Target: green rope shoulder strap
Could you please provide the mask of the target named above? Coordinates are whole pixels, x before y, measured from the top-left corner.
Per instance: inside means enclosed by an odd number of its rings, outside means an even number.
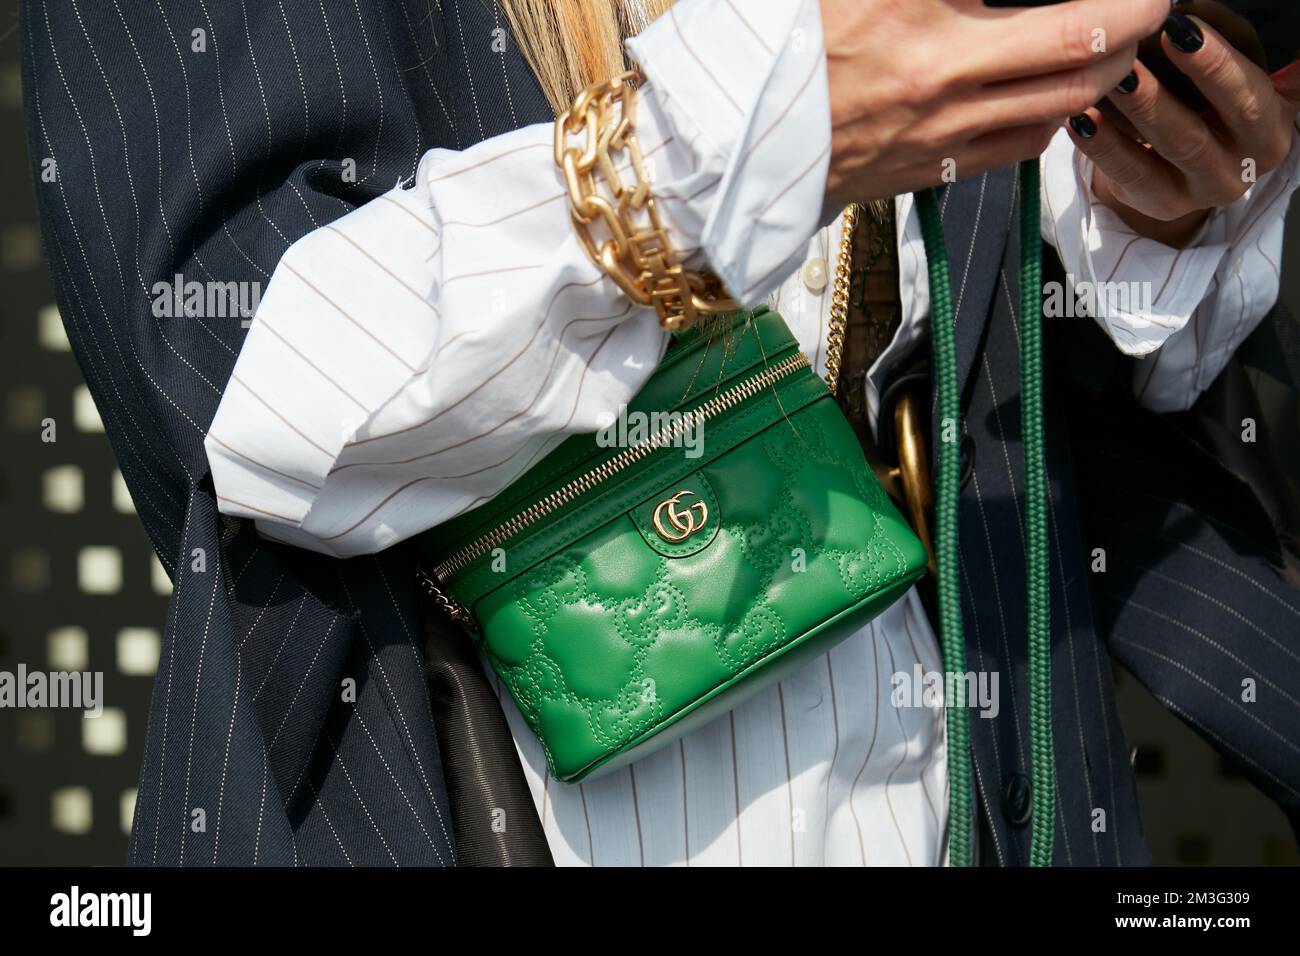
[[[1020,309],[1019,338],[1027,575],[1032,814],[1030,861],[1033,866],[1051,865],[1055,814],[1055,777],[1051,722],[1049,557],[1042,412],[1040,179],[1037,159],[1021,164],[1019,176]],[[931,190],[916,194],[929,266],[933,360],[939,428],[935,522],[939,620],[944,667],[949,674],[965,674],[966,668],[958,571],[958,507],[961,424],[956,368],[954,313],[949,268],[937,194]],[[946,703],[949,756],[949,858],[953,866],[969,866],[971,861],[971,762],[969,718],[963,681],[953,681],[954,699]]]

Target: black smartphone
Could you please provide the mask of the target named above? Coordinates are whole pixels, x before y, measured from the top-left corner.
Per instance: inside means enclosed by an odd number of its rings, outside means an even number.
[[[1220,32],[1238,49],[1269,73],[1275,73],[1300,60],[1300,0],[1178,0],[1173,6],[1174,10],[1200,18]],[[1153,72],[1163,85],[1198,112],[1205,110],[1209,105],[1194,84],[1167,59],[1158,33],[1139,44],[1139,59]],[[1071,0],[985,0],[985,6],[1002,8],[1047,6]]]
[[[1276,73],[1300,59],[1300,4],[1294,0],[1221,0],[1222,5],[1246,22],[1258,38],[1264,55],[1264,64],[1270,73]],[[1185,10],[1190,4],[1178,3],[1174,9]],[[1200,15],[1193,8],[1192,15]]]
[[[1181,0],[1173,5],[1174,10],[1199,18],[1216,29],[1241,52],[1267,72],[1275,74],[1300,58],[1300,4],[1275,0]],[[1139,58],[1156,76],[1163,85],[1199,113],[1210,106],[1193,82],[1167,58],[1157,35],[1142,42],[1139,49]]]
[[[1177,0],[1173,9],[1200,18],[1224,35],[1237,48],[1270,73],[1276,73],[1300,59],[1300,0]],[[1161,48],[1159,33],[1141,43],[1139,58],[1162,79],[1169,65]],[[985,7],[1051,7],[1071,0],[984,0]]]

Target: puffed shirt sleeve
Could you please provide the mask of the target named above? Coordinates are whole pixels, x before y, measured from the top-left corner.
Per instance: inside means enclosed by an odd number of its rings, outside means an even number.
[[[536,123],[461,151],[434,149],[423,156],[413,182],[395,188],[292,244],[271,276],[204,443],[221,511],[254,520],[263,535],[338,557],[377,552],[487,501],[570,434],[592,432],[610,419],[651,374],[667,343],[653,312],[635,307],[586,257],[572,229],[563,181],[552,160],[552,125]],[[636,124],[673,241],[694,262],[709,262],[735,296],[755,305],[797,265],[820,216],[829,156],[830,124],[819,8],[814,0],[749,0],[742,5],[683,0],[628,45],[647,75]]]
[[[1291,197],[1300,184],[1300,129],[1282,166],[1260,176],[1239,201],[1214,211],[1194,241],[1181,250],[1138,235],[1096,199],[1091,189],[1093,163],[1077,151],[1062,130],[1043,157],[1043,235],[1058,251],[1071,287],[1063,314],[1090,314],[1124,353],[1137,357],[1133,386],[1141,404],[1158,412],[1188,409],[1225,367],[1234,352],[1274,305],[1279,293],[1284,220]],[[1048,295],[1049,316],[1054,300]]]

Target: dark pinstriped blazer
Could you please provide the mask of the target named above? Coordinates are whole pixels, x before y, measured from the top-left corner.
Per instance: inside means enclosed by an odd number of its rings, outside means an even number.
[[[57,183],[35,179],[50,270],[67,330],[144,525],[175,585],[153,700],[130,852],[136,864],[453,864],[457,859],[452,819],[423,667],[422,634],[410,563],[403,549],[343,562],[273,545],[217,511],[202,443],[245,334],[240,319],[154,318],[148,289],[180,273],[187,280],[265,282],[290,243],[411,175],[421,154],[435,146],[457,148],[552,115],[492,3],[463,0],[31,0],[23,4],[25,102],[33,170],[49,157],[57,163]]]
[[[1051,560],[1052,706],[1057,778],[1055,864],[1122,865],[1147,862],[1128,748],[1115,705],[1111,659],[1117,661],[1283,808],[1295,827],[1300,821],[1300,590],[1286,574],[1277,521],[1246,482],[1206,449],[1192,416],[1160,416],[1140,408],[1132,395],[1132,367],[1089,320],[1045,324],[1045,415]],[[950,188],[942,206],[958,310],[955,317],[967,465],[960,499],[959,530],[967,667],[998,671],[1002,677],[1002,709],[996,720],[971,720],[975,785],[981,812],[983,863],[1025,864],[1034,799],[1029,787],[1026,608],[1018,364],[1019,250],[1014,170],[1004,170]],[[1280,309],[1264,322],[1256,336],[1269,337],[1292,322]],[[1044,249],[1046,281],[1066,281],[1058,260]],[[1244,701],[1248,683],[1257,691]]]
[[[491,838],[465,810],[490,790],[513,746],[490,722],[472,658],[444,667],[432,707],[424,678],[421,624],[406,550],[343,561],[275,546],[217,511],[201,443],[243,339],[239,319],[155,319],[147,290],[181,272],[186,279],[265,282],[289,243],[389,188],[432,146],[459,147],[551,115],[491,0],[24,0],[25,92],[33,169],[53,158],[58,181],[36,180],[48,259],[67,329],[146,529],[175,585],[150,718],[130,858],[136,864],[449,864]],[[1190,501],[1124,513],[1135,493],[1076,478],[1069,395],[1050,389],[1054,652],[1059,863],[1115,864],[1145,861],[1131,771],[1114,704],[1106,643],[1174,709],[1227,751],[1294,815],[1300,790],[1292,698],[1300,698],[1300,670],[1294,661],[1296,597],[1270,576],[1268,535],[1230,539]],[[956,322],[972,465],[962,500],[962,553],[970,668],[1002,671],[1009,696],[996,721],[972,720],[985,861],[1015,865],[1027,857],[1026,740],[1023,558],[1015,531],[1019,502],[1013,171],[950,186],[943,206],[959,305]],[[1096,595],[1083,562],[1088,536],[1118,523],[1129,537],[1107,539],[1126,561],[1101,593],[1142,597],[1091,608]],[[1250,712],[1224,700],[1222,648],[1282,691]],[[1188,654],[1185,629],[1214,616],[1215,638]],[[1155,468],[1136,426],[1125,429],[1141,460]],[[1252,588],[1271,596],[1267,613],[1257,617]],[[536,838],[525,820],[505,842]],[[1234,521],[1251,511],[1248,499],[1226,509]]]

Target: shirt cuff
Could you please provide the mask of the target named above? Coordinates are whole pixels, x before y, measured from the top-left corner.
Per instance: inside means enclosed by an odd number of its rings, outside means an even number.
[[[281,259],[262,298],[204,443],[223,512],[295,526],[306,518],[343,449],[380,407],[426,367],[438,325],[439,311],[429,293],[434,274],[425,256],[438,240],[422,190],[398,187],[294,242]],[[376,282],[378,273],[393,281]]]
[[[1046,315],[1050,318],[1091,315],[1123,353],[1140,357],[1158,349],[1168,337],[1184,327],[1209,290],[1211,279],[1230,246],[1216,222],[1224,212],[1217,209],[1193,243],[1181,250],[1138,235],[1096,197],[1091,188],[1094,163],[1076,149],[1063,129],[1053,140],[1043,158],[1043,236],[1056,247],[1066,271],[1069,289],[1047,290]]]
[[[657,102],[675,137],[691,145],[699,160],[689,178],[655,183],[655,196],[667,206],[674,225],[689,248],[697,247],[731,294],[748,307],[755,305],[800,263],[807,239],[818,229],[830,156],[830,113],[819,7],[813,0],[751,0],[742,5],[687,0],[672,7],[627,45],[653,85]],[[702,193],[711,193],[710,202],[698,202]]]
[[[1285,199],[1295,189],[1300,173],[1300,134],[1295,137],[1290,155],[1279,168],[1267,173],[1237,202],[1213,211],[1194,240],[1183,250],[1138,235],[1097,199],[1091,188],[1094,163],[1076,150],[1065,131],[1059,132],[1043,157],[1043,236],[1057,248],[1071,285],[1059,303],[1062,315],[1091,314],[1124,354],[1147,356],[1187,326],[1195,312],[1211,294],[1216,275],[1236,249],[1253,241],[1272,220],[1286,213]],[[1048,290],[1048,317],[1057,317],[1052,290]]]

